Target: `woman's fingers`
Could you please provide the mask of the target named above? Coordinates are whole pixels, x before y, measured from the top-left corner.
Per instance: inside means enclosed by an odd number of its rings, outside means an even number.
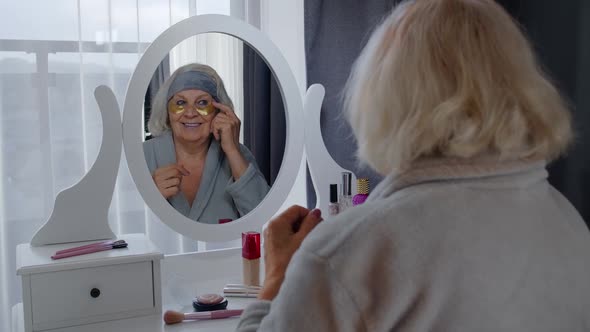
[[[213,105],[222,112],[215,117],[221,116],[225,116],[236,121],[239,123],[241,122],[233,110],[229,106],[213,101]]]
[[[166,198],[167,198],[171,197],[175,195],[179,192],[179,188],[178,186],[174,186],[169,188],[168,188],[160,191],[162,195]]]
[[[176,187],[180,185],[181,181],[179,178],[174,177],[160,182],[160,185],[162,189],[167,189],[171,187]]]
[[[294,205],[289,208],[272,220],[268,227],[275,233],[282,233],[287,232],[290,234],[300,234],[301,239],[309,233],[321,219],[321,215],[318,210],[313,211],[314,214],[307,209],[298,205]]]
[[[161,194],[166,198],[176,195],[179,191],[180,184],[183,176],[189,175],[191,173],[182,165],[174,164],[159,168],[154,172],[153,178],[156,185]]]
[[[214,101],[213,100],[212,104],[224,114],[228,115],[230,114],[234,114],[233,110],[228,106],[224,104]]]
[[[214,125],[225,124],[229,124],[233,127],[239,128],[240,124],[239,120],[236,118],[232,118],[223,114],[219,114],[221,115],[216,116],[212,123]]]
[[[301,206],[297,205],[293,205],[286,210],[274,219],[271,223],[279,225],[288,225],[290,226],[296,223],[301,221],[303,217],[308,216],[309,210]]]
[[[220,136],[219,134],[219,130],[220,130],[218,126],[213,123],[212,123],[210,131],[213,135],[215,139],[215,140],[219,141]]]
[[[321,211],[318,209],[314,209],[307,214],[303,219],[300,226],[295,235],[302,241],[319,223],[323,220],[321,216]]]
[[[231,142],[238,144],[239,131],[236,130],[236,123],[231,120],[225,118],[219,119],[215,118],[213,122],[211,127],[211,131],[213,134],[216,140],[221,139],[224,143],[228,144]],[[226,139],[224,142],[224,138]]]
[[[259,298],[263,299],[272,300],[277,294],[285,274],[288,265],[291,259],[300,246],[303,240],[321,220],[321,215],[318,210],[310,211],[303,207],[295,205],[286,210],[270,222],[264,233],[265,261],[265,271],[266,275],[263,289],[260,293]]]
[[[164,180],[173,177],[177,177],[181,178],[183,176],[190,175],[190,172],[182,165],[172,164],[167,166],[156,169],[154,173],[154,178],[160,179]]]
[[[216,122],[232,122],[233,120],[228,116],[224,114],[218,114],[213,120],[214,124]]]
[[[177,168],[183,176],[187,176],[191,174],[190,173],[183,165],[178,165]]]
[[[180,184],[181,180],[177,177],[173,177],[156,183],[157,187],[160,192],[166,199],[177,194],[180,190]]]

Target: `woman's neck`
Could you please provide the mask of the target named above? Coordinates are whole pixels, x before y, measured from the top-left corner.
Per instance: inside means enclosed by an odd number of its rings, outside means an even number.
[[[175,139],[175,146],[177,161],[184,163],[194,161],[204,161],[206,157],[208,150],[210,142],[210,138],[202,141],[194,142],[187,142],[183,140],[179,139]]]

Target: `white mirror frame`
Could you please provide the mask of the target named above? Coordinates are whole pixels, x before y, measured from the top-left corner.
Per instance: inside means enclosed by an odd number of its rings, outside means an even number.
[[[131,175],[143,199],[160,220],[179,233],[198,241],[226,241],[240,238],[242,231],[260,231],[263,224],[272,218],[285,201],[295,181],[303,155],[304,139],[303,108],[302,97],[295,79],[287,62],[278,49],[264,33],[243,21],[228,16],[211,14],[190,17],[173,25],[156,38],[144,53],[131,77],[124,103],[123,124],[123,142],[125,154]],[[142,110],[145,93],[153,74],[162,60],[177,44],[194,35],[213,32],[222,33],[239,38],[258,52],[265,61],[275,76],[283,98],[286,120],[286,142],[282,164],[274,184],[262,202],[246,216],[232,222],[223,224],[206,224],[189,219],[178,212],[163,198],[154,183],[148,169],[143,150],[143,131]]]

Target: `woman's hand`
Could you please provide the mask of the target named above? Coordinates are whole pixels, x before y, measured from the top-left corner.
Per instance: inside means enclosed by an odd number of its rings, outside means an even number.
[[[180,185],[182,177],[190,174],[191,173],[187,170],[182,165],[173,164],[156,169],[152,177],[158,189],[163,196],[167,199],[172,196],[176,195],[180,190]]]
[[[213,101],[213,105],[220,111],[211,122],[211,131],[216,140],[220,141],[221,147],[226,154],[229,154],[239,152],[239,141],[241,122],[232,109],[226,105]]]
[[[309,210],[300,206],[292,206],[270,222],[264,233],[264,247],[265,277],[264,284],[258,296],[259,299],[272,300],[276,296],[283,281],[287,267],[292,257],[299,247],[304,239],[322,219],[320,209]]]

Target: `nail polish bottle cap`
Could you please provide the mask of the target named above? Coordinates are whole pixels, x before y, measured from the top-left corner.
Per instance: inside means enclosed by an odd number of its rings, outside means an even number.
[[[330,203],[337,203],[338,201],[338,197],[337,184],[330,184]]]
[[[250,231],[252,232],[246,232],[242,233],[242,257],[248,259],[256,259],[260,258],[261,254],[260,245],[260,233]]]
[[[352,189],[351,191],[352,183],[352,173],[348,172],[342,172],[342,194],[345,196],[351,196],[352,194]]]
[[[361,178],[357,179],[357,193],[360,194],[365,194],[365,195],[369,194],[369,187],[370,189],[369,183],[369,179],[365,178]]]

